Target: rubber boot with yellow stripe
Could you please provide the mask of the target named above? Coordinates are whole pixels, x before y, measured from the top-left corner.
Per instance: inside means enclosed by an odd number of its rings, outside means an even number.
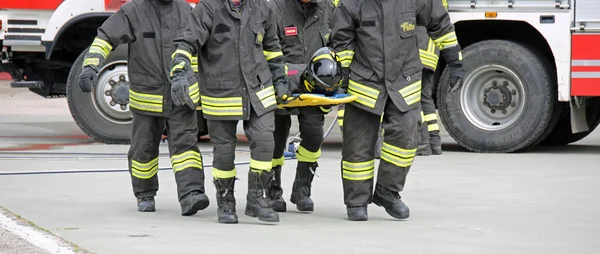
[[[277,166],[271,169],[274,173],[274,181],[269,190],[267,194],[270,204],[274,211],[279,212],[286,212],[286,201],[282,198],[283,194],[283,190],[281,186],[281,174],[282,166]]]
[[[387,213],[391,216],[397,219],[407,219],[410,214],[409,208],[403,202],[398,192],[393,192],[378,184],[377,183],[375,190],[372,201],[376,205],[384,207]]]
[[[245,211],[245,215],[252,217],[258,217],[259,220],[267,222],[279,222],[279,215],[271,207],[267,198],[267,193],[274,179],[274,173],[272,170],[266,171],[256,170],[251,168],[248,174],[248,184],[247,203]]]
[[[297,167],[295,179],[293,183],[292,192],[290,202],[294,203],[299,211],[314,211],[314,203],[310,197],[311,195],[311,184],[313,180],[316,169],[318,165],[316,162],[299,162]]]
[[[236,213],[236,201],[234,195],[234,185],[236,178],[232,177],[233,178],[214,178],[213,182],[216,188],[217,209],[218,219],[218,223],[238,223],[238,217]]]

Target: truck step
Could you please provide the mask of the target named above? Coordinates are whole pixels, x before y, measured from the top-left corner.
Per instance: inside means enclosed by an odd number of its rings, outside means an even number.
[[[25,88],[42,89],[43,87],[43,82],[41,81],[15,81],[11,83],[11,87],[14,88]]]

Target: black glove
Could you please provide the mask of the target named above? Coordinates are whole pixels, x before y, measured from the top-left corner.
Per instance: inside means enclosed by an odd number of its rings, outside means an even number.
[[[187,105],[191,110],[195,110],[195,106],[193,101],[189,95],[189,83],[185,74],[185,72],[176,72],[171,79],[171,98],[175,106],[180,106]]]
[[[278,83],[275,87],[276,93],[276,99],[278,104],[282,104],[283,103],[290,97],[291,97],[291,92],[290,92],[286,81]]]
[[[463,67],[461,49],[459,45],[445,49],[440,52],[447,62],[450,69],[450,83],[448,88],[448,92],[455,92],[461,89],[464,78],[465,73]]]
[[[96,81],[98,70],[94,67],[89,65],[84,67],[83,67],[81,72],[79,76],[79,83],[80,87],[83,92],[87,93],[91,92],[93,87],[94,87]]]

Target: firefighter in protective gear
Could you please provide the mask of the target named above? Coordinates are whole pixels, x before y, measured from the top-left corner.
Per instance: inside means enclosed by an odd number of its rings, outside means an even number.
[[[402,201],[399,194],[404,188],[406,177],[414,159],[418,142],[420,124],[421,70],[414,28],[419,25],[426,27],[429,34],[450,64],[451,72],[452,87],[456,86],[462,78],[462,66],[459,57],[460,50],[452,24],[447,13],[439,0],[410,0],[406,1],[366,0],[342,0],[334,12],[332,39],[332,45],[342,60],[342,67],[347,67],[344,72],[348,93],[359,96],[356,101],[346,105],[344,116],[342,159],[342,173],[345,203],[349,220],[359,221],[368,219],[367,205],[372,202],[379,206],[383,206],[388,214],[395,218],[402,219],[409,217],[409,209]],[[374,155],[380,117],[383,112],[384,136],[376,185],[374,189]]]
[[[422,77],[422,96],[421,100],[423,123],[420,129],[420,140],[417,151],[417,155],[421,155],[426,156],[431,154],[438,155],[442,153],[441,139],[439,134],[440,130],[438,123],[438,118],[432,94],[434,90],[435,82],[435,74],[440,54],[440,50],[429,36],[426,28],[419,25],[416,29],[417,40],[419,47],[419,51],[421,62],[423,66]],[[440,0],[447,11],[448,7],[447,0]]]
[[[323,142],[323,136],[324,114],[331,112],[331,107],[304,107],[296,109],[277,109],[275,116],[275,130],[274,134],[275,144],[272,162],[272,169],[275,173],[277,179],[269,192],[269,199],[274,209],[279,212],[286,212],[286,203],[282,197],[283,193],[281,178],[281,172],[284,161],[284,153],[291,126],[291,115],[297,115],[299,123],[300,136],[301,140],[296,156],[298,163],[296,169],[296,174],[293,184],[290,202],[294,203],[299,211],[314,211],[314,204],[311,198],[311,186],[315,171],[318,166],[317,162],[321,154],[321,146]],[[277,16],[277,34],[282,47],[284,62],[292,64],[308,64],[317,50],[328,45],[331,32],[330,25],[334,7],[332,0],[270,0],[271,7]]]
[[[126,4],[104,22],[85,57],[80,82],[82,90],[90,93],[94,77],[114,47],[123,44],[129,44],[128,65],[129,87],[129,104],[133,117],[132,123],[131,144],[128,154],[128,159],[134,194],[138,202],[138,210],[142,212],[156,211],[154,198],[159,187],[158,176],[159,146],[166,120],[169,125],[168,133],[171,138],[169,145],[170,158],[176,181],[179,201],[181,205],[182,215],[187,216],[195,214],[209,205],[209,199],[204,193],[204,175],[202,157],[197,146],[197,136],[198,130],[194,108],[173,105],[171,101],[171,86],[169,82],[169,63],[171,54],[176,51],[171,39],[181,33],[185,19],[192,9],[190,5],[182,0],[169,1],[149,0],[134,0]],[[192,84],[187,91],[193,102],[198,102],[198,85],[194,74],[191,70],[183,75]],[[110,81],[116,87],[125,79]]]
[[[271,162],[273,151],[274,110],[278,101],[285,100],[290,93],[286,83],[284,66],[274,16],[264,0],[203,0],[196,5],[190,15],[182,37],[176,39],[177,50],[173,55],[171,65],[172,83],[180,83],[183,90],[187,86],[185,76],[192,55],[198,55],[199,76],[202,111],[208,123],[209,134],[214,144],[213,168],[212,173],[216,190],[218,223],[237,223],[236,202],[234,195],[234,181],[237,174],[234,162],[237,137],[236,132],[238,121],[243,120],[244,131],[250,143],[251,155],[248,182],[247,204],[244,214],[269,222],[279,222],[279,215],[271,207],[267,198],[267,193],[274,181],[274,173],[271,169]],[[178,103],[189,101],[185,93],[180,93],[184,98]]]

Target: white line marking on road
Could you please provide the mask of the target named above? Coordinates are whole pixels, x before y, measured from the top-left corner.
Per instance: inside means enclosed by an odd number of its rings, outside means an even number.
[[[1,226],[12,233],[22,238],[32,244],[50,253],[57,254],[70,254],[74,253],[70,247],[66,247],[62,240],[57,237],[45,232],[41,232],[38,230],[30,226],[26,226],[22,225],[17,221],[5,215],[0,208],[0,226]]]

